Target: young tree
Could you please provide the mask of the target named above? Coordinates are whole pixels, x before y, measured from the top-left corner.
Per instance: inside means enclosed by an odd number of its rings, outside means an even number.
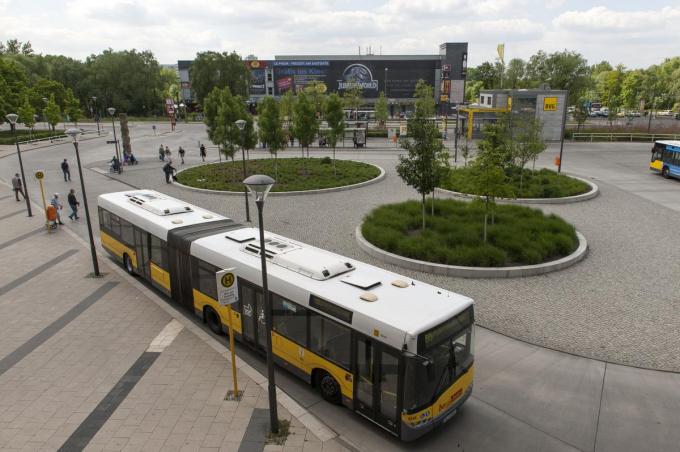
[[[524,168],[529,161],[536,160],[537,156],[546,149],[546,145],[542,137],[542,124],[534,115],[523,115],[516,119],[514,126],[515,130],[513,137],[515,142],[514,149],[515,161],[520,171],[520,181],[519,192],[521,196],[523,185]]]
[[[345,107],[355,112],[355,119],[358,119],[358,110],[362,103],[363,89],[359,83],[353,83],[350,80],[350,87],[344,90],[343,95],[342,94]]]
[[[467,137],[464,143],[461,147],[461,154],[464,159],[464,166],[468,167],[467,166],[467,162],[470,155],[470,151],[471,151]]]
[[[400,155],[398,164],[396,168],[398,174],[406,184],[414,188],[422,197],[422,229],[426,228],[425,198],[427,194],[434,192],[434,188],[439,184],[449,169],[448,155],[440,138],[440,133],[435,123],[417,115],[408,121],[408,137],[400,139],[400,146],[408,152],[407,156]]]
[[[78,120],[84,115],[80,107],[80,101],[75,97],[71,88],[67,88],[64,100],[65,112],[69,117],[76,127],[78,122]]]
[[[388,107],[387,100],[385,96],[385,93],[381,91],[377,100],[375,104],[375,117],[379,124],[381,128],[386,128],[386,123],[388,116]]]
[[[258,119],[259,133],[260,140],[266,145],[270,153],[274,156],[275,162],[275,179],[278,179],[277,156],[278,152],[284,148],[286,138],[283,131],[280,116],[279,105],[272,97],[268,96],[262,100],[259,109],[259,115]]]
[[[585,123],[589,116],[589,110],[587,106],[588,104],[586,99],[582,97],[577,101],[575,110],[573,116],[577,123],[577,132],[579,132],[584,123]]]
[[[415,90],[415,98],[416,96],[415,105],[416,113],[423,118],[430,118],[434,116],[435,112],[435,101],[432,87],[423,80],[419,80],[416,85]]]
[[[317,117],[321,117],[325,109],[327,86],[322,82],[315,81],[304,87],[304,92],[308,95],[310,100],[314,105]]]
[[[32,133],[35,122],[35,110],[30,103],[27,96],[25,96],[24,101],[20,108],[18,109],[19,121],[27,127]]]
[[[46,118],[48,123],[51,127],[53,132],[55,131],[55,128],[61,119],[61,110],[57,104],[55,100],[54,95],[51,95],[44,110]]]
[[[336,148],[338,140],[343,136],[345,127],[342,99],[336,94],[336,93],[332,93],[329,97],[326,104],[325,118],[329,126],[328,136],[329,144],[333,150],[333,161],[334,175],[336,175]]]
[[[299,93],[296,97],[296,101],[293,110],[293,126],[294,134],[298,139],[304,156],[304,150],[307,149],[307,157],[309,157],[309,146],[315,139],[319,129],[319,123],[316,117],[315,107],[305,93]]]

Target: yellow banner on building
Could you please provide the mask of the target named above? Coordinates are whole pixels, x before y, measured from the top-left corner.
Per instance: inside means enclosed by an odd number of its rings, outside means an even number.
[[[497,48],[497,52],[500,60],[503,65],[504,65],[504,43],[500,44],[498,44]]]

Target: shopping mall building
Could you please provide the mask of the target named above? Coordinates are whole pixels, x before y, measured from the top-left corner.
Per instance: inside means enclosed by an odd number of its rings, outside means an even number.
[[[434,87],[434,97],[440,113],[450,112],[452,106],[463,103],[468,52],[468,43],[446,43],[439,45],[439,54],[421,55],[293,55],[277,56],[272,60],[244,60],[251,73],[250,102],[255,103],[266,95],[277,97],[288,91],[298,92],[309,84],[317,84],[323,91],[340,93],[359,84],[362,90],[362,97],[367,105],[373,104],[381,91],[385,92],[392,115],[412,108],[416,83],[421,79]],[[188,72],[193,61],[178,61],[182,100],[187,106],[195,103]]]

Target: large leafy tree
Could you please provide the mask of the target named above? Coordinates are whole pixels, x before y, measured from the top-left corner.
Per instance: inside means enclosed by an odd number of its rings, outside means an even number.
[[[415,90],[415,96],[416,98],[415,103],[416,113],[423,118],[429,118],[435,115],[435,101],[432,87],[423,80],[419,80],[416,85]]]
[[[61,118],[61,110],[55,99],[54,95],[51,95],[44,110],[45,115],[48,123],[51,127],[54,132],[56,125],[60,122]]]
[[[334,175],[336,175],[336,147],[339,139],[343,137],[344,133],[345,125],[342,99],[335,93],[330,95],[326,104],[325,118],[329,129],[327,133],[328,142],[333,151],[333,159]]]
[[[426,228],[426,216],[425,201],[426,195],[433,193],[436,186],[440,184],[448,171],[448,154],[440,138],[440,133],[435,123],[417,113],[415,117],[408,121],[407,130],[408,137],[401,137],[400,146],[407,151],[407,156],[400,155],[398,164],[396,168],[398,174],[406,184],[414,188],[422,196],[422,229]]]
[[[77,126],[79,120],[84,115],[80,106],[80,101],[74,95],[72,90],[69,87],[66,91],[64,102],[64,106],[65,112],[73,123]]]
[[[526,66],[527,75],[532,81],[532,86],[538,86],[544,83],[548,84],[553,89],[569,90],[569,97],[571,103],[575,102],[585,92],[590,82],[590,69],[585,58],[581,54],[571,51],[565,50],[561,52],[555,52],[549,55],[542,51],[532,56]]]
[[[18,108],[19,121],[27,128],[32,130],[36,122],[35,117],[36,111],[30,103],[27,96],[26,96],[22,105]]]
[[[381,128],[386,128],[386,123],[388,116],[388,105],[387,100],[383,91],[381,91],[378,98],[376,99],[375,108],[375,117],[379,124]]]
[[[245,106],[240,96],[233,96],[229,87],[219,88],[215,87],[204,99],[204,120],[208,129],[208,135],[211,141],[219,147],[221,153],[234,162],[236,152],[238,147],[242,142],[242,135],[235,122],[240,119],[250,120],[252,129],[252,119],[245,110]],[[232,181],[236,180],[235,166],[232,165],[233,170],[232,175]]]
[[[199,103],[203,104],[203,100],[214,87],[222,88],[228,87],[233,95],[239,95],[247,99],[250,76],[249,71],[243,62],[240,56],[234,52],[230,53],[224,52],[207,51],[198,53],[189,70],[191,85],[194,92]]]
[[[277,156],[279,151],[283,149],[285,145],[286,139],[282,126],[279,109],[279,105],[272,97],[268,96],[261,101],[259,108],[259,112],[258,123],[260,140],[266,145],[270,153],[274,156],[275,162],[275,179],[278,179]]]

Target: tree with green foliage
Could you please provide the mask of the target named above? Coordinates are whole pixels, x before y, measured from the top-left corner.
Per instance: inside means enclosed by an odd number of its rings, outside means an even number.
[[[336,167],[336,147],[339,139],[343,137],[345,128],[345,119],[342,100],[338,94],[334,93],[329,96],[326,105],[325,118],[329,128],[327,133],[328,143],[332,148],[333,152],[333,161],[334,175],[337,176]]]
[[[430,118],[434,116],[435,112],[435,101],[434,99],[433,88],[422,79],[417,82],[415,89],[415,104],[416,114],[424,118]]]
[[[509,61],[503,78],[505,87],[513,89],[526,88],[526,80],[525,76],[526,72],[526,63],[521,58],[514,58]]]
[[[27,96],[25,96],[24,101],[20,108],[18,109],[19,121],[27,128],[32,132],[36,121],[35,118],[35,110],[30,103]]]
[[[466,138],[464,143],[461,147],[461,154],[464,159],[464,166],[467,167],[468,158],[470,157],[471,149],[471,148],[468,141],[466,136]]]
[[[239,55],[234,52],[230,53],[224,52],[207,51],[198,53],[189,70],[190,81],[193,90],[199,103],[203,104],[203,100],[210,92],[215,87],[223,88],[228,86],[232,95],[239,95],[247,99],[250,80],[250,72]]]
[[[589,116],[589,111],[588,106],[587,99],[583,97],[580,97],[577,102],[573,114],[574,119],[577,121],[577,132],[580,132],[581,128],[588,118]]]
[[[307,157],[309,157],[309,146],[315,139],[319,130],[319,122],[316,116],[315,107],[307,95],[303,92],[297,94],[295,103],[293,109],[293,126],[294,136],[299,140],[302,151],[302,155],[304,158],[304,151],[307,150]]]
[[[524,177],[524,168],[529,161],[535,161],[538,156],[546,149],[546,144],[542,137],[542,125],[539,119],[529,113],[516,118],[513,124],[514,156],[516,165],[519,169],[520,173],[520,180],[519,193],[522,193]]]
[[[354,115],[355,119],[358,119],[358,110],[363,102],[362,95],[363,97],[363,89],[360,84],[353,80],[348,81],[349,87],[344,90],[342,94],[344,106],[348,109],[354,111]]]
[[[326,94],[327,90],[326,85],[322,82],[314,81],[304,87],[304,91],[309,97],[315,108],[316,114],[317,112],[317,117],[321,117],[325,109],[325,105],[327,98]]]
[[[426,205],[425,201],[426,195],[434,192],[435,187],[441,183],[449,168],[448,155],[440,137],[440,133],[435,123],[419,114],[407,122],[407,137],[401,137],[400,142],[401,148],[407,151],[407,156],[400,155],[398,164],[396,168],[398,174],[405,183],[415,189],[422,196],[422,230],[426,229]]]
[[[267,147],[270,153],[274,156],[275,162],[274,168],[275,170],[275,179],[278,179],[278,158],[277,160],[278,151],[284,149],[286,138],[283,130],[280,116],[279,105],[272,97],[268,96],[260,102],[258,121],[260,139]]]
[[[378,122],[380,127],[384,129],[386,128],[386,123],[388,116],[388,105],[387,100],[383,91],[381,91],[375,103],[375,117]]]
[[[78,119],[82,118],[83,114],[82,110],[80,107],[80,101],[74,95],[72,90],[69,87],[66,91],[64,102],[64,106],[65,112],[77,128]]]
[[[238,145],[242,143],[241,132],[234,122],[240,119],[246,119],[245,107],[239,95],[234,97],[228,87],[221,88],[215,87],[204,99],[204,121],[208,129],[208,136],[213,143],[218,146],[220,152],[224,154],[226,158],[230,158],[234,162]],[[236,173],[232,172],[232,180],[236,179]],[[231,168],[235,168],[234,164]]]
[[[473,81],[466,84],[465,91],[465,100],[470,103],[474,103],[479,101],[480,92],[484,87],[482,81]]]
[[[48,123],[51,127],[54,133],[56,125],[60,122],[61,118],[61,110],[59,106],[55,100],[54,95],[51,95],[44,110],[45,115]]]

